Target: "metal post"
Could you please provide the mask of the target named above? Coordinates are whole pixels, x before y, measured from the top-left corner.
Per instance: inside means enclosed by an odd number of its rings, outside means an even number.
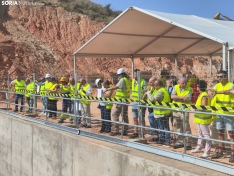
[[[7,110],[11,109],[10,108],[10,76],[8,73],[8,80],[7,84],[8,86],[8,90],[6,94],[7,102]]]
[[[140,100],[142,96],[141,93],[141,88],[142,90],[141,85],[141,80],[140,71],[137,71],[137,75],[138,89],[138,103],[140,106]],[[139,113],[140,115],[139,120],[140,124],[139,122],[140,126],[142,126],[143,125],[142,120],[143,120],[142,115],[142,114],[143,113]],[[141,128],[140,129],[140,138],[144,138],[144,133],[143,135],[144,130]],[[141,107],[139,108],[141,112],[142,112],[142,108]]]
[[[123,118],[124,120],[123,116],[124,118],[124,105],[122,105],[121,110],[122,110],[121,115],[122,128],[121,129],[121,140],[123,138],[124,124],[123,124],[124,122]]]
[[[37,100],[36,93],[36,86],[35,82],[36,84],[35,73],[33,73],[33,77],[34,87],[34,91],[33,95],[34,93],[33,98],[33,113],[36,114],[36,109],[37,107],[36,102],[37,104],[36,98]],[[30,105],[31,107],[31,102]],[[30,108],[30,107],[29,106],[29,108]]]
[[[177,77],[178,76],[178,72],[177,67],[178,67],[177,56],[175,56],[175,76]]]
[[[76,123],[77,127],[78,129],[78,123],[76,118],[77,112],[76,106],[78,101],[77,100],[77,80],[76,65],[76,56],[75,54],[73,58],[74,66],[74,78],[75,82],[74,95],[74,115],[73,120],[75,125]]]
[[[231,81],[231,75],[230,62],[230,58],[231,52],[232,51],[228,50],[228,81]]]
[[[226,70],[226,46],[227,45],[223,44],[223,56],[222,54],[223,58],[221,59],[223,59],[222,66],[222,70]]]
[[[181,112],[183,113],[183,134],[186,134],[186,127],[185,122],[186,118],[185,120],[186,117],[185,112]],[[186,148],[187,144],[186,137],[184,137],[184,149],[183,153],[185,154],[186,152]],[[184,109],[184,108],[183,107],[183,109]]]
[[[209,63],[210,61],[209,65],[210,63],[210,83],[212,80],[212,55],[210,55]]]
[[[134,57],[132,57],[132,79],[134,76]]]

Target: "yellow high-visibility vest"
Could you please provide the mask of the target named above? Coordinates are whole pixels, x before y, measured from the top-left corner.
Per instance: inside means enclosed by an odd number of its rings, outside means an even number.
[[[126,85],[126,88],[128,89],[124,90],[123,90],[119,88],[116,90],[116,93],[115,98],[129,99],[130,97],[130,82],[128,78],[125,77],[123,78]]]
[[[15,88],[15,92],[18,94],[24,94],[24,92],[22,91],[19,90],[23,90],[25,88],[24,84],[25,86],[25,81],[21,79],[19,82],[16,78],[14,81],[15,85],[14,83]]]
[[[52,82],[52,86],[48,89],[51,90],[55,90],[53,89],[57,86],[56,82],[54,85]],[[58,100],[58,98],[50,97],[47,98],[50,100]]]
[[[35,88],[35,86],[34,82],[32,82],[28,84],[26,88],[27,92],[26,92],[25,96],[29,98],[30,96],[33,92]]]
[[[80,91],[80,95],[82,95],[82,96],[87,96],[86,93],[85,93],[88,90],[89,87],[91,87],[91,85],[87,83],[83,87],[83,89]],[[91,104],[91,102],[89,101],[82,100],[80,101],[81,104]],[[83,91],[83,90],[85,90]],[[84,91],[85,91],[85,92]]]
[[[155,89],[152,95],[154,96],[160,91],[162,91],[164,96],[163,100],[161,101],[164,102],[171,102],[170,96],[168,90],[165,88],[163,87],[157,90]],[[155,109],[154,110],[154,114],[157,115],[168,115],[172,113],[172,112],[171,110]],[[161,106],[156,106],[159,107]]]
[[[135,101],[139,101],[138,96],[138,84],[139,83],[135,84],[136,80],[134,78],[132,81],[132,99]],[[141,91],[140,99],[142,97],[144,92],[143,88],[145,81],[146,80],[142,79],[140,81],[140,93]]]
[[[194,116],[194,122],[200,124],[206,125],[210,124],[213,120],[212,115],[206,114],[199,114],[195,113]],[[208,98],[208,102],[207,106],[211,105],[210,104],[210,100],[209,100],[207,92],[202,92],[199,96],[197,100],[195,105],[197,106],[201,106],[202,104],[202,99],[204,96]]]
[[[186,97],[191,91],[192,93],[192,88],[188,86],[186,86],[184,90],[181,92],[180,87],[180,85],[178,84],[174,86],[175,91],[177,96],[182,96]],[[179,104],[183,103],[183,104],[185,103],[178,100],[173,100],[173,103],[178,103]]]
[[[216,106],[219,107],[233,107],[234,105],[234,95],[222,94],[216,94]],[[218,83],[216,86],[216,91],[219,91],[230,90],[230,88],[232,84],[231,82],[227,82],[226,85],[223,86],[222,83]],[[234,112],[225,112],[220,110],[216,111],[221,114],[234,114]]]

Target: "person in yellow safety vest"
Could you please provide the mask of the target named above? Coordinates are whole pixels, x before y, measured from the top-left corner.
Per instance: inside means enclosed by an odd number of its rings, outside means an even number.
[[[52,118],[52,117],[56,118],[57,116],[57,103],[58,99],[57,97],[53,95],[54,96],[48,96],[47,107],[48,107],[47,110],[49,111],[49,115],[48,117]],[[47,93],[58,93],[60,88],[59,84],[57,84],[57,79],[54,77],[52,77],[51,80],[51,84],[52,84],[50,88],[48,89],[46,88]]]
[[[35,84],[32,79],[32,77],[30,77],[30,78],[26,80],[26,86],[27,84],[26,89],[26,91],[25,96],[28,103],[29,108],[27,112],[26,110],[27,113],[32,113],[33,101],[33,96],[32,98],[31,93],[32,95],[35,89]]]
[[[91,101],[84,100],[80,100],[82,116],[87,118],[83,118],[83,120],[82,127],[89,128],[91,128],[91,121],[90,117],[91,113],[90,112],[90,107]],[[80,81],[81,86],[79,91],[78,92],[79,95],[84,96],[90,96],[92,91],[91,85],[89,83],[88,84],[84,78],[81,78]],[[78,117],[78,124],[81,123],[81,117]]]
[[[149,85],[146,93],[151,102],[155,103],[156,102],[163,102],[167,103],[171,102],[170,96],[168,91],[163,85],[162,81],[159,79],[157,79],[154,83],[154,87],[155,89],[153,93],[151,93]],[[169,119],[172,115],[172,110],[158,109],[155,108],[153,114],[154,112],[154,117],[156,121],[158,128],[158,129],[168,131],[168,132],[170,131],[169,124]],[[160,134],[158,139],[157,137],[154,141],[157,143],[155,144],[162,144],[165,146],[169,147],[170,145],[170,133],[160,131]],[[158,108],[161,106],[155,106]],[[166,108],[164,107],[162,106],[162,108]]]
[[[48,89],[49,91],[52,86],[53,85],[51,81],[51,75],[47,73],[45,76],[45,82],[43,78],[42,81],[39,85],[40,85],[40,92],[43,105],[43,111],[38,115],[41,116],[43,115],[46,116],[46,110],[48,107],[47,108],[48,97],[44,94],[46,94]]]
[[[60,78],[60,93],[61,93],[65,96],[67,95],[69,97],[64,97],[63,99],[62,106],[62,112],[63,112],[60,116],[60,118],[59,123],[63,123],[66,118],[67,115],[63,113],[67,113],[69,107],[69,113],[71,113],[71,102],[69,94],[70,94],[71,90],[71,88],[69,84],[68,83],[67,78],[63,76],[63,77]],[[74,120],[72,119],[70,119],[70,122]]]
[[[234,105],[234,87],[233,83],[228,81],[228,75],[227,71],[222,70],[218,72],[217,78],[219,79],[219,83],[214,86],[213,90],[215,91],[216,95],[216,107],[233,107]],[[234,125],[233,127],[234,122],[234,118],[229,116],[227,116],[224,114],[233,115],[234,113],[232,112],[227,112],[220,110],[216,112],[220,115],[217,115],[216,127],[218,131],[218,139],[220,140],[224,140],[224,135],[225,129],[227,130],[230,137],[230,142],[234,142]],[[210,158],[215,159],[216,159],[220,158],[224,156],[223,153],[224,144],[220,142],[219,142],[216,153]],[[234,146],[232,143],[231,146],[231,156],[229,160],[229,162],[234,163]]]
[[[129,99],[130,97],[130,81],[127,74],[126,74],[124,69],[122,68],[121,68],[117,70],[117,74],[119,81],[116,85],[105,90],[105,91],[116,90],[116,93],[115,98],[120,99],[118,98],[125,99]],[[119,121],[119,117],[122,112],[122,106],[123,108],[123,113],[122,115],[124,124],[129,122],[128,115],[128,106],[126,105],[116,104],[116,106],[113,113],[112,114],[114,121]],[[119,135],[120,134],[119,129],[119,124],[117,123],[115,123],[115,128],[114,132],[111,132],[111,136]],[[125,136],[129,135],[128,134],[128,126],[126,125],[124,125],[123,134]]]
[[[187,79],[183,77],[182,77],[178,80],[178,84],[174,86],[172,93],[171,98],[173,101],[173,103],[182,104],[191,104],[192,94],[192,88],[186,85],[187,83]],[[183,113],[174,111],[173,114],[173,125],[174,131],[181,133],[184,133],[184,127],[186,130],[186,134],[191,134],[191,129],[189,121],[189,114],[187,113],[185,113],[185,127],[183,124]],[[184,138],[183,136],[176,135],[176,139],[175,143],[173,147],[175,149],[184,147],[184,142],[183,144]],[[191,150],[192,148],[191,143],[191,139],[187,137],[186,138],[186,148],[187,150]]]
[[[24,91],[26,87],[25,81],[23,80],[22,76],[18,76],[17,74],[16,79],[13,80],[10,85],[13,86],[14,86],[15,90],[15,101],[14,99],[15,104],[15,108],[14,112],[18,112],[18,101],[20,97],[21,103],[20,112],[24,111],[23,110],[24,102]]]
[[[138,81],[137,72],[141,70],[137,69],[135,69],[134,72],[134,78],[132,80],[132,85],[131,100],[133,101],[132,104],[132,114],[134,122],[134,125],[138,125],[138,118],[142,117],[142,126],[145,126],[145,114],[146,108],[144,107],[139,107],[139,97],[140,99],[141,100],[147,88],[145,79],[141,78],[140,81],[140,94],[139,96],[138,89]],[[134,133],[128,137],[131,138],[138,138],[139,134],[138,133],[138,128],[136,127],[134,127]]]
[[[204,114],[196,113],[194,115],[194,122],[198,124],[197,125],[199,137],[203,137],[209,139],[210,139],[210,133],[209,126],[213,120],[212,115],[208,114]],[[210,106],[210,101],[207,91],[206,93],[207,85],[206,81],[202,80],[199,80],[197,85],[197,89],[199,92],[200,93],[197,100],[195,105],[198,106]],[[206,159],[209,155],[209,154],[211,147],[211,141],[207,140],[206,141],[205,149],[203,154],[200,158]],[[202,143],[203,139],[198,139],[197,143],[197,147],[193,150],[190,152],[194,153],[198,153],[201,152],[202,147]],[[209,112],[211,111],[206,111]]]

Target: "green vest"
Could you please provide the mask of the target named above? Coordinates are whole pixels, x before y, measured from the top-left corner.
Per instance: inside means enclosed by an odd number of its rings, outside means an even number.
[[[51,82],[46,81],[45,84],[45,89],[50,89],[53,85],[53,83]]]
[[[15,85],[15,92],[18,94],[23,94],[25,93],[21,90],[24,90],[25,87],[24,86],[25,83],[24,80],[17,81],[19,80],[15,79],[14,81],[15,83],[14,87]]]
[[[139,101],[138,96],[138,82],[136,85],[135,82],[137,80],[133,79],[132,82],[132,100],[137,101]],[[145,82],[144,78],[143,80],[142,78],[140,81],[140,89],[141,87],[140,94],[141,92],[140,99],[142,97],[144,92],[143,87],[143,86]]]
[[[124,90],[123,90],[119,88],[116,90],[116,93],[115,98],[117,98],[128,99],[130,96],[130,82],[128,78],[125,77],[123,78],[126,85],[126,88],[128,89]]]
[[[25,96],[29,98],[30,96],[33,92],[35,88],[35,86],[34,82],[32,82],[28,84],[26,88],[27,92],[26,92]]]
[[[88,90],[89,87],[91,87],[90,84],[87,83],[83,86],[83,89],[80,91],[80,95],[82,95],[82,96],[87,96],[85,92]],[[91,104],[91,102],[89,101],[82,100],[80,101],[81,104]],[[83,91],[83,90],[85,90]],[[85,91],[85,92],[84,91]]]
[[[195,113],[194,118],[194,122],[200,124],[206,125],[210,124],[213,120],[212,115],[206,114],[199,114]],[[202,104],[202,99],[204,96],[208,97],[208,96],[207,92],[202,92],[199,96],[196,102],[196,106],[201,106]],[[207,106],[211,105],[210,104],[210,100],[208,98],[208,102]]]
[[[75,90],[74,86],[76,86],[69,83],[68,85],[70,86],[70,92],[71,100],[74,100],[75,94],[74,96]]]
[[[163,87],[157,90],[154,90],[153,95],[154,96],[161,90],[163,93],[164,97],[162,101],[163,102],[171,102],[170,96],[168,90],[165,88]],[[172,111],[170,110],[154,109],[154,114],[157,115],[168,115],[172,113]],[[156,106],[159,107],[161,106]],[[161,107],[163,107],[162,105]]]

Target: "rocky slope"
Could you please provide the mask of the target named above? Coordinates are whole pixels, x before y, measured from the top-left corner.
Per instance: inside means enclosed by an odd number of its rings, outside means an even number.
[[[72,74],[73,72],[73,58],[72,53],[81,46],[101,29],[106,25],[93,21],[92,21],[86,16],[79,14],[68,12],[61,7],[51,6],[0,6],[0,76],[0,80],[6,79],[6,74],[11,74],[12,79],[16,74],[20,74],[27,76],[32,73],[36,73],[38,75],[43,75],[48,72],[58,77],[67,73]],[[122,67],[126,68],[127,72],[131,72],[131,59],[124,59],[96,58],[94,59],[79,59],[77,64],[80,75],[84,75],[91,72],[102,72],[106,77],[110,77],[111,73]],[[206,77],[209,72],[209,62],[208,58],[193,57],[191,58],[180,58],[178,64],[179,73],[181,74],[189,70],[201,77]],[[167,69],[174,73],[174,58],[140,58],[135,60],[135,67],[144,70],[152,70],[154,75],[158,75],[162,69]],[[220,67],[220,58],[215,58],[212,67],[214,74]]]

